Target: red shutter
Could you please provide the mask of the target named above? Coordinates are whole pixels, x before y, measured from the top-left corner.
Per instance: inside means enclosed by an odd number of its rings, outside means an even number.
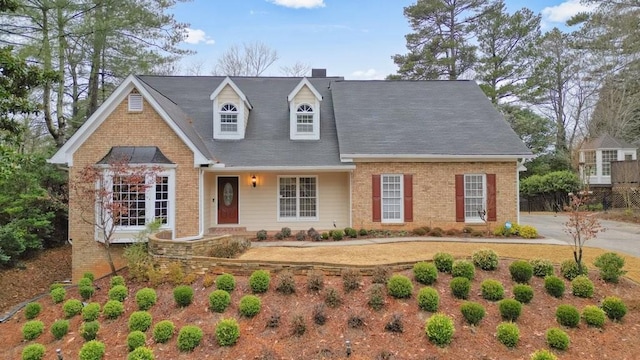
[[[487,184],[487,221],[497,221],[496,190],[496,174],[486,174]]]
[[[403,178],[404,180],[404,222],[413,222],[413,199],[412,174],[404,174]]]
[[[372,177],[372,212],[373,222],[381,222],[381,179],[380,175],[375,175],[375,173]]]
[[[455,193],[456,215],[456,222],[464,222],[465,220],[464,192],[464,175],[455,175]]]

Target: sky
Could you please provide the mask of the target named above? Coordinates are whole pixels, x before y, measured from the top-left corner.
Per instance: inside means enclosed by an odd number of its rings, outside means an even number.
[[[210,75],[220,55],[232,46],[260,42],[277,51],[278,59],[263,75],[272,76],[283,76],[281,68],[301,62],[312,68],[325,68],[328,76],[342,76],[351,80],[383,79],[389,74],[395,73],[397,69],[391,58],[393,54],[406,54],[405,35],[411,32],[407,19],[403,16],[403,8],[412,4],[416,0],[192,0],[175,5],[173,12],[176,20],[188,24],[187,37],[180,47],[196,52],[181,60],[179,68],[182,74]],[[579,0],[504,0],[511,13],[525,6],[542,15],[542,31],[549,30],[555,27],[563,27],[565,21],[578,12],[588,10]]]

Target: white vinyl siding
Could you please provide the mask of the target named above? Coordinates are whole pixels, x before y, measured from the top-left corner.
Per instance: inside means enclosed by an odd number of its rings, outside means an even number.
[[[279,197],[278,204],[278,216],[279,220],[317,219],[317,177],[291,176],[282,176],[278,178]]]
[[[387,223],[398,223],[403,221],[403,176],[398,174],[381,175],[381,192],[382,222]]]
[[[465,174],[464,179],[464,192],[465,214],[465,222],[474,222],[483,221],[480,215],[486,208],[486,178],[484,174]]]

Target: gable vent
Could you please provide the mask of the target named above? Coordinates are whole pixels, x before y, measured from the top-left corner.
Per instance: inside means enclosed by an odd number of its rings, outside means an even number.
[[[128,111],[131,112],[141,112],[143,109],[143,98],[141,94],[135,93],[131,93],[128,97]]]

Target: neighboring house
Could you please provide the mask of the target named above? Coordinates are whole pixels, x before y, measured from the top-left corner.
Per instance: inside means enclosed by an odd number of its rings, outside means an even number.
[[[131,163],[161,166],[164,170],[159,183],[148,190],[144,204],[138,206],[118,228],[118,242],[128,242],[152,217],[160,215],[175,241],[201,238],[212,228],[280,230],[283,226],[296,230],[345,228],[410,229],[425,226],[460,229],[469,225],[484,225],[481,215],[492,225],[518,221],[518,161],[532,155],[474,81],[347,81],[339,77],[325,77],[326,71],[315,69],[311,78],[257,77],[211,77],[129,76],[59,151],[49,161],[69,167],[72,180],[84,166],[106,163],[118,156],[126,156]],[[70,195],[69,235],[73,242],[74,274],[96,269],[97,250],[93,228],[82,221],[77,212],[77,199]],[[114,185],[114,191],[124,191]]]
[[[620,139],[616,139],[606,133],[596,138],[583,144],[579,151],[580,175],[583,182],[591,187],[598,187],[611,188],[612,184],[612,162],[623,161],[637,160],[637,147]]]

